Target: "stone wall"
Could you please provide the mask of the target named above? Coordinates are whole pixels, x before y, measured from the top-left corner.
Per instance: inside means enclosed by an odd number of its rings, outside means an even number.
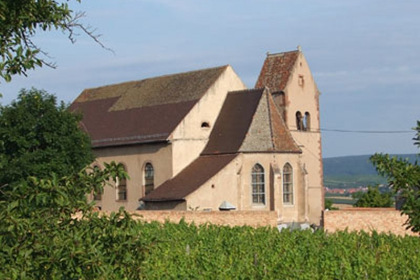
[[[165,222],[166,220],[177,223],[183,218],[188,223],[202,224],[209,223],[218,225],[241,226],[246,225],[254,227],[267,226],[277,227],[277,213],[274,211],[228,211],[224,212],[216,211],[205,212],[199,211],[151,211],[141,211],[131,212],[134,214],[140,215],[139,219],[149,222],[152,221]]]
[[[368,232],[375,230],[378,232],[392,233],[398,235],[417,235],[406,229],[404,224],[407,220],[407,216],[403,215],[398,211],[393,208],[348,208],[350,209],[345,209],[330,211],[324,211],[323,217],[324,221],[324,229],[329,232],[341,231],[346,229],[349,231],[360,231],[362,230]]]

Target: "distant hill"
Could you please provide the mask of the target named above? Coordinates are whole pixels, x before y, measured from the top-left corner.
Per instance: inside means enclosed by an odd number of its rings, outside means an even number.
[[[380,184],[385,184],[387,180],[377,175],[375,168],[369,160],[371,155],[361,155],[359,156],[350,156],[326,158],[323,159],[324,175],[324,186],[332,188],[351,188],[361,186]],[[403,154],[401,155],[391,155],[393,156],[397,156],[401,158],[407,158],[413,163],[417,158],[417,154]]]

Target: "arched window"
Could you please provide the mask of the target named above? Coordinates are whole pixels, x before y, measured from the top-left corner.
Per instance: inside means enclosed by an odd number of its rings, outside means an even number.
[[[144,171],[145,192],[146,195],[152,191],[153,191],[154,187],[154,169],[152,164],[150,163],[146,163]]]
[[[293,204],[293,171],[292,166],[288,163],[286,163],[283,168],[283,203],[286,204]]]
[[[102,194],[104,194],[100,191],[96,192],[94,192],[93,195],[93,199],[97,201],[103,200],[102,199]],[[100,167],[98,165],[94,165],[93,167],[93,171],[91,172],[95,172],[96,169],[96,171],[100,170]]]
[[[127,199],[127,182],[125,178],[121,179],[118,179],[117,177],[117,200],[120,201],[126,201]],[[127,170],[124,167],[125,171]]]
[[[252,169],[252,203],[255,204],[265,204],[265,189],[264,172],[264,168],[259,164],[255,164]]]
[[[304,130],[306,131],[310,131],[310,114],[309,112],[305,112],[304,121]]]
[[[297,130],[303,130],[304,128],[303,122],[303,118],[301,113],[302,112],[298,111],[296,113],[296,124]]]

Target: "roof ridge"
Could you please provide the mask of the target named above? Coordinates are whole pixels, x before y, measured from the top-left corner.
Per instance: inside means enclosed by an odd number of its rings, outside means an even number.
[[[266,93],[267,104],[268,112],[269,123],[270,131],[270,137],[273,150],[275,150],[275,144],[273,140],[274,137],[273,132],[273,125],[271,113],[270,102],[269,98],[269,94]]]
[[[232,91],[229,91],[228,94],[237,94],[247,92],[255,92],[262,91],[267,87],[262,87],[264,88],[256,88],[244,89]]]
[[[297,53],[302,52],[298,50],[294,50],[292,51],[288,51],[276,53],[271,53],[267,52],[267,56],[278,56],[290,53]]]
[[[219,66],[193,70],[183,72],[173,73],[166,74],[157,76],[144,78],[144,79],[119,82],[112,84],[96,87],[86,88],[82,91],[86,91],[95,89],[99,89],[109,87],[118,86],[133,83],[137,83],[145,81],[154,79],[163,78],[171,76],[175,76],[189,74],[196,72],[206,71],[218,69],[226,68],[230,66],[230,64],[226,64],[226,65]]]

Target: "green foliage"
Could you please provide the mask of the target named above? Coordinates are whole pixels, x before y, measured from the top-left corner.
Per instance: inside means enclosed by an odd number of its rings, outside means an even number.
[[[408,215],[407,228],[408,228],[415,232],[420,232],[420,167],[417,161],[412,163],[407,159],[402,159],[395,157],[391,157],[386,154],[376,154],[371,157],[372,162],[376,168],[379,174],[386,177],[390,186],[392,186],[394,191],[398,194],[400,198],[404,199],[404,203],[401,210],[402,214]],[[417,121],[416,133],[416,137],[413,139],[418,147],[420,147],[420,121]]]
[[[45,179],[50,177],[53,172],[58,178],[78,172],[93,161],[89,137],[78,126],[81,117],[69,112],[63,103],[57,106],[56,98],[43,91],[33,89],[21,91],[17,100],[6,106],[0,106],[0,187],[9,188],[14,184],[20,183],[31,176]],[[0,201],[2,196],[0,191]]]
[[[145,244],[142,236],[141,229],[129,214],[122,210],[109,216],[101,215],[94,211],[93,204],[87,202],[85,193],[102,191],[109,177],[128,178],[121,165],[111,163],[102,171],[98,169],[86,170],[61,179],[55,176],[50,180],[41,180],[33,177],[10,190],[5,191],[6,200],[0,201],[0,267],[0,279],[140,279],[140,264],[144,261],[144,255],[151,244]]]
[[[85,33],[102,46],[95,35],[90,30],[90,28],[84,26],[78,21],[85,13],[76,13],[69,9],[67,1],[45,0],[0,0],[0,53],[1,57],[0,68],[0,78],[3,78],[7,83],[11,80],[13,75],[26,75],[28,70],[45,65],[55,68],[55,65],[45,61],[43,57],[47,57],[47,53],[41,49],[33,42],[32,38],[39,32],[47,32],[53,30],[59,30],[67,34],[71,42],[75,42],[75,31],[80,30]],[[81,0],[75,0],[77,3]]]
[[[31,179],[7,192],[8,202],[0,201],[0,279],[215,279],[390,279],[397,275],[402,279],[413,279],[419,275],[420,241],[418,237],[399,237],[392,235],[342,232],[329,234],[320,231],[279,231],[274,228],[231,227],[210,225],[189,225],[182,221],[178,224],[135,221],[131,215],[124,211],[103,215],[93,211],[93,204],[87,202],[85,193],[101,191],[107,184],[107,178],[128,178],[121,165],[110,163],[102,171],[97,168],[85,170],[66,178],[54,177],[50,180]]]
[[[336,207],[331,206],[333,205],[333,200],[328,198],[325,198],[325,209],[328,210],[338,210],[338,208]]]
[[[352,206],[357,207],[391,207],[393,204],[392,193],[390,192],[381,193],[379,190],[379,186],[368,186],[368,191],[366,192],[358,192],[353,194],[352,197],[358,201]]]

